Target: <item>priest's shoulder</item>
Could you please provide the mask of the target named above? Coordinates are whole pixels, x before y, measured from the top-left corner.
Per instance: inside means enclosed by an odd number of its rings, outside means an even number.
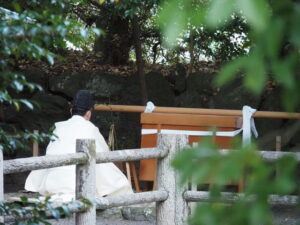
[[[58,121],[60,122],[56,122],[54,125],[56,129],[62,127],[66,124],[67,121]]]

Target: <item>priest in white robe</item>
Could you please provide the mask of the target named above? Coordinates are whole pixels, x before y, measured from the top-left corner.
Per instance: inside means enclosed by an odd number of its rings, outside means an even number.
[[[54,140],[49,143],[46,150],[46,155],[56,155],[72,153],[76,153],[76,139],[94,139],[96,143],[96,152],[101,152],[110,151],[103,137],[100,133],[98,128],[92,123],[90,121],[93,105],[92,97],[89,91],[85,90],[80,90],[75,94],[73,101],[73,106],[71,110],[72,117],[69,120],[55,123]],[[25,190],[34,192],[38,192],[42,195],[52,195],[59,198],[60,195],[65,200],[70,200],[75,198],[75,166],[71,166],[66,166],[32,171],[26,180],[25,186]],[[122,194],[132,193],[131,187],[125,175],[112,163],[96,164],[96,197],[108,196]]]

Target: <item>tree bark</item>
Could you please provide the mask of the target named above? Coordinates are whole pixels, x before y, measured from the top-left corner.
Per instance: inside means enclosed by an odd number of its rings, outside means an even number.
[[[194,30],[190,29],[189,44],[189,50],[190,58],[190,62],[187,75],[188,77],[193,71],[193,70],[195,62],[194,46],[194,36],[193,31]]]

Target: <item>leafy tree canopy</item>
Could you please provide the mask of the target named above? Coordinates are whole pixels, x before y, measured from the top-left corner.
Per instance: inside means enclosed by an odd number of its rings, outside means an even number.
[[[41,91],[42,87],[36,84],[28,82],[25,76],[20,73],[16,67],[16,62],[23,58],[46,61],[50,64],[54,64],[59,52],[67,47],[67,42],[73,43],[75,47],[82,38],[86,38],[93,32],[100,34],[98,29],[88,30],[75,20],[67,17],[63,14],[67,8],[68,5],[77,3],[77,1],[68,1],[42,0],[40,1],[0,1],[0,8],[0,71],[1,75],[0,80],[0,106],[2,111],[6,107],[14,107],[18,111],[22,107],[26,107],[32,110],[38,105],[25,99],[20,98],[20,93],[25,93],[37,91]],[[18,132],[11,124],[6,123],[3,113],[0,116],[1,121],[0,134],[0,150],[11,150],[23,147],[23,141],[35,139],[42,141],[49,136],[45,134],[38,136],[29,131]]]
[[[299,1],[288,1],[246,0],[226,0],[222,1],[214,0],[198,0],[200,1],[189,0],[185,1],[176,0],[164,1],[158,22],[164,33],[168,38],[166,42],[170,45],[174,44],[181,32],[190,26],[201,27],[203,24],[216,32],[220,31],[234,20],[237,16],[245,21],[249,27],[248,35],[247,36],[250,40],[249,53],[241,57],[237,57],[223,67],[219,77],[215,80],[217,85],[222,85],[231,81],[238,72],[244,72],[244,82],[245,86],[257,94],[261,93],[269,76],[270,76],[283,87],[282,101],[286,109],[290,111],[294,109],[299,103],[299,91],[300,86],[299,73],[299,64],[300,34],[299,24],[300,18],[300,5]]]

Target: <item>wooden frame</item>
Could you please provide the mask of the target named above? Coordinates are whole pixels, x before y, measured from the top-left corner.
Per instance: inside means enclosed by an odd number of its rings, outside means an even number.
[[[185,114],[159,113],[141,113],[141,119],[142,129],[157,129],[158,132],[154,134],[146,134],[142,135],[141,140],[141,148],[145,148],[156,147],[158,134],[163,129],[177,130],[196,131],[208,131],[212,129],[219,131],[233,131],[242,127],[242,118],[239,116],[225,116]],[[157,162],[156,159],[150,159],[146,160],[141,160],[140,169],[139,179],[142,181],[150,181],[154,182],[154,187],[156,182],[156,166]],[[221,148],[229,148],[232,137],[215,136],[214,139],[217,145]],[[190,135],[188,139],[189,144],[200,141],[203,137]]]

